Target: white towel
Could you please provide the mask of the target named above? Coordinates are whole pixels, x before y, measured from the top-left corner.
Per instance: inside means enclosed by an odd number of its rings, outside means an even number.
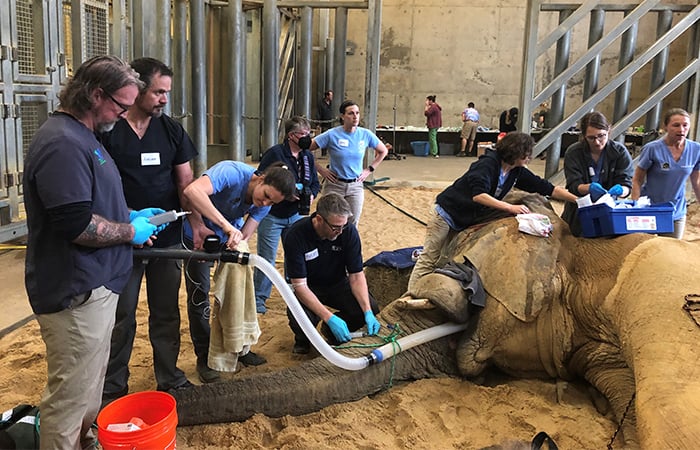
[[[258,322],[256,308],[252,266],[233,263],[219,263],[215,272],[213,293],[214,299],[211,320],[211,330],[208,360],[208,366],[215,370],[225,372],[235,372],[237,364],[238,357],[247,354],[251,346],[257,343],[261,332]],[[238,250],[247,252],[249,248],[246,240],[238,244]]]

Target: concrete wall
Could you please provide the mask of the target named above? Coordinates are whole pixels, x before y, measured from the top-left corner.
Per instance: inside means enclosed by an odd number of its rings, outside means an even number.
[[[460,0],[383,0],[378,125],[392,125],[394,120],[394,103],[396,107],[396,125],[424,125],[423,108],[425,97],[434,93],[442,107],[444,126],[461,126],[460,113],[469,101],[473,101],[482,115],[482,124],[497,128],[500,111],[519,104],[527,0],[485,0],[477,3]],[[345,97],[363,104],[365,72],[367,11],[350,10],[348,22],[348,43],[355,51],[347,56]],[[640,22],[637,54],[646,49],[656,36],[656,15],[649,15]],[[536,85],[541,88],[553,78],[554,47],[538,59]],[[618,71],[618,42],[601,54],[601,83]],[[567,87],[567,112],[580,105],[583,86],[583,72],[571,79]],[[573,28],[572,57],[583,53],[588,46],[588,20]],[[632,108],[649,92],[649,68],[634,76],[632,102]],[[685,62],[688,37],[684,36],[672,46],[669,60],[670,72]],[[542,13],[540,17],[540,37],[556,27],[559,19],[557,13]],[[623,19],[623,13],[607,13],[605,33]],[[599,109],[611,118],[613,109],[612,98],[599,105]],[[697,4],[688,0],[672,2],[679,4]],[[666,104],[664,108],[676,106],[681,96],[678,92],[676,104]],[[675,15],[674,24],[683,16]],[[615,4],[638,2],[619,1]]]

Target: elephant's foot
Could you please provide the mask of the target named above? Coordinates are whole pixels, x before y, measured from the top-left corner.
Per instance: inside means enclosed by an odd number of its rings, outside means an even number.
[[[409,296],[407,297],[403,297],[396,300],[396,305],[400,308],[408,310],[425,310],[434,309],[435,305],[427,298],[413,298]]]

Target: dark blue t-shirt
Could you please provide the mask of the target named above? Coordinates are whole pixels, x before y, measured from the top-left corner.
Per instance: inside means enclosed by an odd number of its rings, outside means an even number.
[[[363,268],[360,237],[354,225],[349,224],[337,238],[333,241],[320,238],[313,228],[312,219],[317,214],[316,213],[302,219],[293,224],[288,231],[283,242],[287,274],[289,278],[306,278],[308,286],[312,289],[316,287],[330,287],[340,282],[349,274],[361,272]]]
[[[167,115],[152,119],[142,139],[139,138],[125,119],[118,121],[111,132],[102,134],[100,139],[114,160],[119,169],[127,204],[131,209],[138,210],[149,207],[157,207],[166,210],[180,210],[181,206],[174,174],[174,167],[188,162],[198,154],[194,145],[182,126]],[[169,247],[181,241],[181,221],[175,221],[158,234],[158,239],[154,241],[154,247]]]
[[[52,227],[46,210],[75,203],[92,202],[92,213],[114,222],[128,223],[129,215],[118,170],[113,160],[89,129],[71,116],[63,113],[55,113],[41,126],[30,145],[25,162],[23,186],[28,230],[25,282],[32,310],[37,314],[58,312],[68,307],[73,297],[103,285],[119,294],[127,282],[132,264],[131,244],[123,244],[100,248],[84,247],[68,241]]]

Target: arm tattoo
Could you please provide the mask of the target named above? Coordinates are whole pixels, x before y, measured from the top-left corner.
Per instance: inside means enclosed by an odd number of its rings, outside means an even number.
[[[94,213],[88,225],[85,229],[73,242],[80,245],[98,248],[121,244],[129,243],[133,237],[134,233],[133,227],[127,223],[114,223]]]

